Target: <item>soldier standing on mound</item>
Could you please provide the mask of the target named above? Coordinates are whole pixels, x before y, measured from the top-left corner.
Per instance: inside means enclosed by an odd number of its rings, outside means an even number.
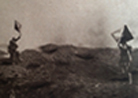
[[[10,40],[8,48],[8,51],[10,55],[10,60],[12,63],[13,64],[17,64],[21,61],[19,56],[19,52],[17,50],[18,46],[16,42],[20,39],[20,35],[18,38],[14,38],[14,37]]]
[[[17,42],[21,37],[21,31],[20,33],[21,24],[19,22],[15,21],[15,26],[14,27],[17,32],[18,30],[19,36],[16,38],[14,37],[10,40],[8,48],[8,51],[10,55],[10,62],[13,64],[17,64],[21,61],[19,52],[17,50],[18,47]]]
[[[129,46],[128,47],[127,42],[133,39],[133,37],[131,33],[128,29],[126,25],[125,24],[124,29],[120,38],[115,37],[115,34],[121,31],[119,30],[118,30],[112,33],[113,38],[115,39],[118,44],[118,46],[120,50],[120,57],[119,64],[122,70],[122,73],[127,73],[128,74],[129,84],[132,84],[132,75],[129,69],[130,69],[130,67],[132,60],[132,55],[131,57],[132,50],[131,46]]]

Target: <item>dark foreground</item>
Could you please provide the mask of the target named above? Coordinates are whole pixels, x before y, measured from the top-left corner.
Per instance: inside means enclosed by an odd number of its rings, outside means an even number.
[[[45,46],[40,47],[40,50],[26,50],[21,53],[22,61],[19,65],[0,64],[0,98],[9,98],[9,96],[15,96],[15,98],[137,98],[138,94],[138,74],[137,70],[138,66],[137,67],[138,61],[138,50],[133,51],[133,56],[134,60],[130,70],[132,71],[134,83],[131,85],[128,84],[127,74],[122,74],[120,69],[118,65],[119,55],[119,51],[116,49],[111,49],[107,48],[103,49],[95,49],[79,48],[72,46],[67,45],[65,46],[58,46],[50,44]]]

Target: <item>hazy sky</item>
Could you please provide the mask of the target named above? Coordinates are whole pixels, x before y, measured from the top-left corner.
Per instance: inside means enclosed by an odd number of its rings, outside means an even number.
[[[123,27],[124,23],[125,25],[126,23],[132,32],[135,38],[134,40],[129,43],[134,47],[138,47],[137,41],[138,39],[138,33],[137,35],[138,27],[138,0],[0,0],[0,44],[8,44],[8,42],[11,38],[13,36],[17,36],[17,34],[13,27],[14,25],[14,20],[18,20],[22,25],[22,29],[21,30],[23,35],[21,39],[18,43],[19,45],[20,43],[19,50],[23,50],[27,48],[34,48],[40,45],[43,45],[48,43],[67,44],[72,44],[77,46],[94,47],[116,47],[116,44],[114,40],[111,36],[111,32]]]

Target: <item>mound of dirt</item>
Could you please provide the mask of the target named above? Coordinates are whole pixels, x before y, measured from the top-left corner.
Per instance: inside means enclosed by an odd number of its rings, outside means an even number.
[[[47,45],[42,46],[38,47],[42,50],[42,52],[48,53],[52,53],[55,52],[58,48],[58,46],[53,44],[49,44]]]
[[[43,56],[41,53],[34,50],[26,50],[22,52],[21,55],[22,62],[21,65],[27,67],[35,66],[36,68],[36,65],[39,66],[46,63],[47,61],[48,60],[44,57]]]
[[[70,45],[65,45],[61,46],[50,44],[48,45],[41,46],[41,51],[31,50],[26,50],[21,53],[22,62],[18,65],[0,66],[0,75],[1,79],[0,86],[2,88],[0,91],[0,95],[3,98],[8,98],[11,93],[14,89],[15,96],[18,98],[137,98],[138,94],[138,89],[136,85],[128,85],[128,80],[119,80],[127,77],[127,75],[122,75],[120,69],[118,65],[119,55],[119,51],[116,49],[104,48],[106,49],[92,49],[77,47]],[[136,58],[138,55],[134,53]],[[135,72],[135,78],[137,75]],[[3,80],[6,78],[8,80]]]
[[[7,53],[1,50],[0,51],[0,56],[6,55]]]

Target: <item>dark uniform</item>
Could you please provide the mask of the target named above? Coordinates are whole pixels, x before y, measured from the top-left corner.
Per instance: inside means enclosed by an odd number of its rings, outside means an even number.
[[[125,70],[123,71],[127,71],[129,66],[130,66],[130,65],[132,59],[131,54],[131,47],[124,43],[125,44],[120,44],[119,46],[120,52],[120,56],[119,65]]]
[[[18,46],[16,43],[17,39],[13,38],[11,39],[13,40],[10,40],[8,48],[8,51],[10,55],[10,60],[12,63],[13,64],[18,64],[20,62],[19,53],[17,50]]]

